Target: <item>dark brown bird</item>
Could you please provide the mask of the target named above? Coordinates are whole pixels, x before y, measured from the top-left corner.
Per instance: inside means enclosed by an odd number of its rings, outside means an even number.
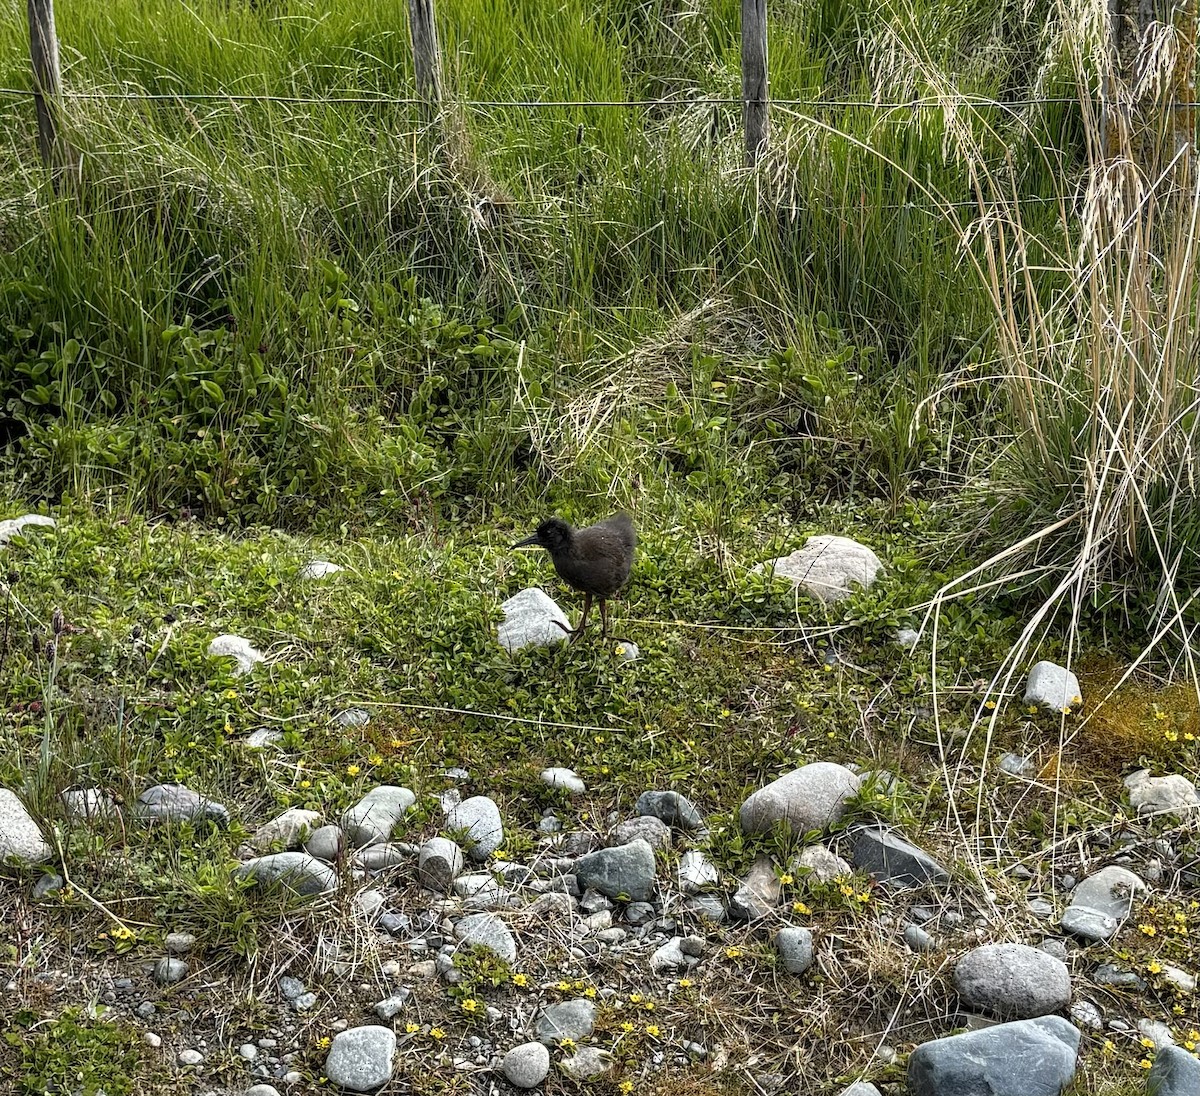
[[[608,634],[606,601],[624,585],[630,575],[637,535],[628,514],[620,513],[582,529],[575,529],[562,519],[552,518],[540,523],[535,534],[515,544],[513,549],[537,544],[548,551],[558,574],[569,586],[584,593],[585,599],[580,623],[574,631],[564,628],[575,642],[584,630],[593,597],[599,600],[602,623],[602,637]]]

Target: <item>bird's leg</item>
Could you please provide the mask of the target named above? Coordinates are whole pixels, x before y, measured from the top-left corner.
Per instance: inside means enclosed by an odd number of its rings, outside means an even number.
[[[573,633],[570,643],[576,642],[582,635],[586,624],[592,598],[591,593],[585,593],[584,605],[580,621]],[[602,607],[603,609],[603,602],[601,602]]]
[[[605,599],[600,599],[600,609],[602,621],[602,631],[601,636],[602,640],[608,637],[607,603]]]

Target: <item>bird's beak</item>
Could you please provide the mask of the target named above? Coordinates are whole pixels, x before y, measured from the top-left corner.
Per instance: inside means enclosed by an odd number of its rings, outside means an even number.
[[[539,545],[539,539],[537,533],[518,542],[512,546],[512,550],[528,546]]]

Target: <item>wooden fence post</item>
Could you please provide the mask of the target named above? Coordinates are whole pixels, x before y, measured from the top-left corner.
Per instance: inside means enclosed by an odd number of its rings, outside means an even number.
[[[30,49],[33,74],[33,90],[38,127],[38,139],[39,151],[44,164],[57,173],[69,166],[69,150],[60,132],[61,104],[61,79],[58,44],[54,21],[53,0],[26,0],[30,35]]]
[[[421,101],[421,114],[427,124],[436,122],[441,112],[442,86],[440,49],[434,14],[434,0],[409,0],[410,26],[413,50],[417,94]]]
[[[747,161],[753,166],[766,148],[769,129],[768,106],[767,19],[766,0],[741,0],[741,36],[743,118]]]

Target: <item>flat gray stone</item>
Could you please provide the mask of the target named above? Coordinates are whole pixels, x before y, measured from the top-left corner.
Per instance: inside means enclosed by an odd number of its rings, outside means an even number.
[[[791,869],[794,875],[810,875],[817,883],[828,884],[837,880],[849,878],[852,873],[852,868],[846,861],[821,844],[814,844],[803,849],[794,862]]]
[[[377,1025],[366,1025],[341,1031],[334,1036],[325,1065],[325,1076],[335,1085],[352,1092],[372,1092],[385,1084],[391,1079],[398,1038],[391,1029]]]
[[[43,837],[39,827],[15,792],[8,789],[0,789],[0,861],[10,858],[29,864],[44,862],[52,857],[54,851]]]
[[[1004,774],[1015,777],[1026,777],[1031,775],[1035,767],[1033,759],[1027,756],[1008,752],[1001,757],[999,768]]]
[[[645,840],[654,850],[666,850],[672,848],[672,835],[669,826],[655,816],[638,816],[621,822],[614,829],[611,836],[612,845],[623,845],[638,839]]]
[[[410,789],[399,786],[382,785],[371,789],[356,805],[345,812],[341,820],[342,829],[355,848],[388,841],[392,831],[416,801],[415,795]]]
[[[146,822],[189,822],[211,820],[221,827],[227,826],[230,819],[229,811],[221,804],[183,785],[175,784],[159,784],[149,788],[140,795],[134,806],[134,816]]]
[[[353,707],[339,712],[334,718],[335,725],[344,728],[357,728],[367,726],[370,722],[370,714],[367,710],[357,707]]]
[[[182,1051],[177,1055],[177,1062],[180,1066],[187,1067],[196,1067],[203,1063],[205,1057],[200,1051],[190,1048]]]
[[[64,883],[63,878],[57,874],[52,873],[42,875],[35,883],[31,889],[31,895],[34,902],[39,902],[50,896],[57,896],[61,894]]]
[[[550,1054],[547,1046],[540,1042],[532,1041],[514,1047],[508,1051],[501,1063],[501,1070],[508,1082],[518,1089],[529,1089],[538,1087],[546,1080],[550,1070]]]
[[[745,880],[729,901],[728,913],[731,918],[746,921],[755,921],[766,917],[778,907],[782,894],[782,886],[775,871],[774,861],[769,855],[760,854],[755,860]]]
[[[68,818],[80,820],[91,820],[115,818],[120,812],[111,796],[101,788],[86,788],[84,789],[70,789],[63,792],[61,797]]]
[[[674,936],[655,950],[650,957],[649,966],[651,973],[658,974],[673,972],[688,967],[688,957],[682,950],[683,937]]]
[[[860,778],[844,766],[827,762],[816,762],[802,767],[784,775],[748,797],[740,807],[739,822],[745,834],[766,834],[782,823],[797,833],[822,830],[842,817],[847,801],[859,790]]]
[[[785,972],[795,975],[803,974],[812,964],[814,956],[813,939],[811,931],[807,928],[794,926],[781,929],[775,936],[775,945],[779,955],[781,964]]]
[[[324,893],[337,889],[338,875],[330,866],[304,852],[292,851],[268,854],[245,862],[233,870],[233,875],[238,878],[251,877],[261,884],[279,883],[301,895],[306,896]]]
[[[1200,1060],[1180,1046],[1168,1046],[1160,1049],[1156,1054],[1147,1077],[1147,1096],[1197,1096],[1200,1092]]]
[[[465,851],[470,858],[477,861],[484,861],[502,845],[504,837],[503,825],[499,809],[491,798],[484,796],[473,796],[463,801],[448,812],[444,827],[450,831],[463,831]]]
[[[463,917],[455,926],[455,935],[464,946],[475,946],[485,948],[508,963],[516,962],[517,950],[515,941],[506,924],[497,916],[487,911]]]
[[[535,1023],[535,1037],[542,1044],[560,1043],[566,1038],[577,1042],[591,1034],[595,1024],[596,1006],[594,1002],[585,998],[577,998],[546,1006],[538,1016]]]
[[[442,837],[433,837],[422,846],[418,858],[418,880],[425,888],[445,894],[450,892],[456,879],[463,869],[464,861],[462,852],[454,842]]]
[[[848,597],[856,585],[868,590],[872,586],[882,566],[878,556],[869,548],[849,538],[832,535],[817,535],[809,538],[803,547],[786,556],[757,566],[754,570],[786,578],[820,601],[833,603]]]
[[[1061,1016],[1047,1016],[1001,1024],[920,1044],[909,1057],[907,1078],[909,1096],[1059,1096],[1074,1078],[1080,1038],[1079,1030]]]
[[[1078,884],[1072,893],[1070,905],[1063,915],[1061,925],[1062,930],[1092,941],[1104,941],[1112,938],[1129,915],[1136,895],[1147,888],[1141,879],[1131,871],[1115,865],[1106,867]]]
[[[362,869],[371,873],[377,873],[397,868],[407,863],[410,858],[405,852],[402,846],[391,843],[368,845],[356,851],[353,862]]]
[[[374,1010],[381,1020],[390,1021],[403,1010],[408,1000],[411,996],[411,990],[402,987],[398,992],[379,1002],[374,1006]]]
[[[339,825],[326,825],[320,827],[312,832],[303,845],[304,851],[321,860],[332,863],[338,859],[345,845],[345,837]]]
[[[552,767],[541,771],[540,780],[549,787],[565,789],[572,794],[583,794],[586,790],[586,786],[583,780],[571,769],[558,767]],[[540,1044],[526,1044],[530,1046],[540,1046]]]
[[[315,559],[303,565],[298,572],[298,578],[307,581],[321,579],[337,573],[343,570],[341,566],[325,560]]]
[[[967,1007],[1003,1019],[1026,1019],[1058,1012],[1068,1007],[1071,995],[1070,975],[1065,964],[1040,949],[1017,943],[998,943],[980,946],[967,953],[956,964],[954,978],[960,998]]]
[[[564,1075],[577,1082],[597,1081],[606,1076],[614,1066],[615,1060],[612,1055],[607,1052],[591,1046],[582,1046],[561,1062],[560,1068]]]
[[[1040,661],[1033,666],[1028,676],[1024,700],[1024,704],[1058,712],[1066,708],[1076,707],[1082,703],[1081,689],[1076,674],[1050,661]]]
[[[301,844],[320,825],[321,817],[320,812],[299,808],[290,808],[274,819],[261,826],[251,838],[249,843],[257,850],[266,851],[276,847],[280,849],[289,849]]]
[[[196,943],[196,935],[186,932],[172,932],[167,934],[164,943],[169,955],[185,955],[191,952]]]
[[[634,807],[638,815],[656,817],[667,825],[688,832],[692,832],[701,829],[704,824],[703,816],[690,800],[675,790],[658,791],[652,790],[641,793]]]
[[[1160,1050],[1165,1047],[1175,1045],[1173,1034],[1169,1026],[1162,1021],[1143,1018],[1136,1025],[1139,1035],[1150,1040],[1156,1050]]]
[[[575,875],[581,887],[593,889],[609,898],[635,902],[649,900],[653,894],[656,871],[654,851],[646,841],[638,839],[624,845],[600,849],[580,857],[575,864]]]
[[[842,1090],[839,1096],[881,1096],[879,1090],[874,1084],[867,1082],[855,1082],[848,1087]]]
[[[686,898],[680,908],[681,912],[697,918],[719,924],[723,923],[727,916],[725,907],[720,898],[714,894],[701,894]]]
[[[159,960],[155,965],[153,973],[154,980],[161,984],[171,984],[179,982],[185,979],[189,972],[189,966],[184,960],[171,957],[166,957]]]
[[[1141,815],[1171,814],[1183,815],[1200,807],[1200,797],[1195,786],[1186,776],[1175,774],[1159,777],[1152,777],[1148,770],[1139,770],[1126,778],[1124,782],[1128,790],[1131,806]]]
[[[245,1091],[245,1096],[280,1096],[278,1089],[271,1085],[263,1083],[254,1085]]]
[[[946,883],[951,879],[947,869],[919,848],[881,826],[866,826],[853,832],[853,858],[856,866],[866,871],[877,881],[901,887],[916,887],[931,883],[935,884]]]
[[[284,736],[282,731],[273,728],[261,727],[251,732],[247,737],[244,744],[247,748],[256,750],[263,749],[281,742]]]
[[[47,516],[35,514],[26,514],[16,518],[0,521],[0,547],[6,546],[13,537],[23,536],[26,529],[36,529],[40,528],[51,529],[56,527],[56,520]]]
[[[678,870],[679,888],[686,894],[697,894],[707,887],[717,884],[719,880],[719,871],[705,856],[703,852],[694,849],[686,852],[680,858]]]
[[[571,627],[564,611],[540,588],[526,588],[501,604],[504,620],[497,627],[497,640],[510,654],[528,647],[544,647],[564,642],[569,637],[563,629]]]
[[[234,672],[235,676],[242,676],[252,671],[255,665],[265,661],[264,656],[244,637],[232,634],[225,634],[216,637],[210,642],[207,653],[211,657],[231,658],[235,661]]]
[[[934,938],[926,930],[915,924],[910,923],[905,928],[903,934],[905,942],[914,952],[923,953],[936,950],[937,944]]]

